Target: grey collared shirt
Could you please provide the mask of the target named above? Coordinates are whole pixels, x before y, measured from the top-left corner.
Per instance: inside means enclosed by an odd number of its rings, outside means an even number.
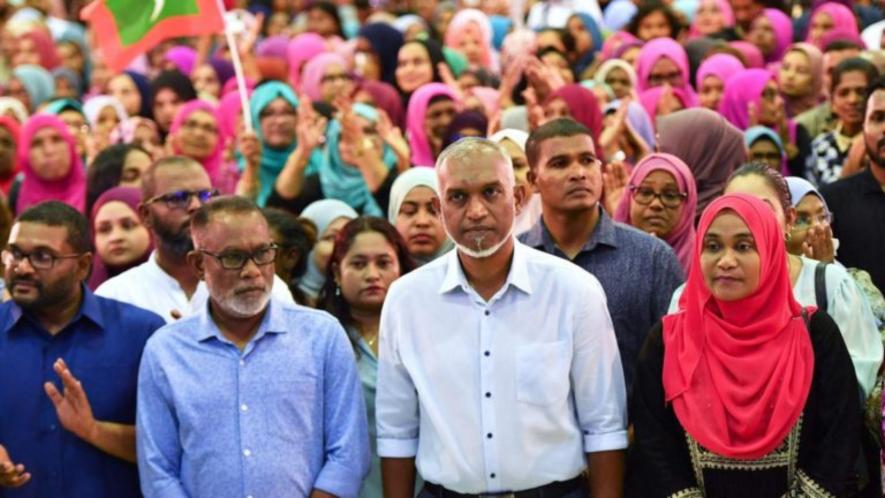
[[[658,239],[627,225],[613,221],[602,209],[601,215],[594,231],[572,262],[594,275],[600,282],[607,296],[607,304],[613,323],[628,388],[632,383],[635,366],[639,352],[648,333],[656,322],[667,313],[670,298],[673,292],[684,280],[683,270],[670,246]],[[519,240],[529,246],[563,258],[569,259],[556,244],[542,219],[530,231],[520,236]]]

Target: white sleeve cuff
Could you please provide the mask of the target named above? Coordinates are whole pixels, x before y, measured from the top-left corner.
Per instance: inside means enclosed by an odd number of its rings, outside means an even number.
[[[377,443],[377,452],[379,457],[384,458],[408,458],[417,456],[418,447],[418,439],[400,439],[378,438]]]
[[[627,431],[619,431],[615,432],[600,434],[590,434],[584,436],[584,453],[590,453],[626,449],[628,445],[628,436]]]

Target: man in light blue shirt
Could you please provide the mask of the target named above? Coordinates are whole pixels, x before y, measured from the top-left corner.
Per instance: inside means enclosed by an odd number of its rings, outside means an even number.
[[[210,298],[206,310],[160,329],[146,346],[139,374],[137,428],[138,458],[142,489],[146,497],[301,497],[356,496],[369,466],[369,449],[365,408],[352,350],[345,333],[336,320],[325,313],[270,300],[276,252],[263,213],[249,200],[226,196],[205,204],[190,221],[196,249],[187,258],[208,287]]]

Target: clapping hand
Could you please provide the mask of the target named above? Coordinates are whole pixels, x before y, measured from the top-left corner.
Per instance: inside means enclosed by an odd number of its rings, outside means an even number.
[[[93,416],[90,403],[80,381],[74,377],[64,361],[59,358],[53,365],[56,374],[61,378],[64,390],[61,394],[52,382],[46,382],[44,386],[45,392],[52,402],[56,410],[60,422],[64,428],[73,433],[81,439],[88,442],[92,441],[97,430],[97,423]]]
[[[623,161],[614,161],[606,165],[603,173],[604,193],[603,202],[603,206],[610,215],[614,214],[623,196],[629,180],[630,174],[626,166]]]
[[[811,226],[807,229],[805,241],[802,244],[802,250],[804,255],[809,258],[824,262],[831,263],[835,260],[835,251],[832,230],[829,224]]]
[[[26,472],[24,465],[20,464],[16,464],[12,462],[5,448],[0,444],[0,488],[8,487],[9,488],[16,488],[28,483],[31,477],[30,473]]]

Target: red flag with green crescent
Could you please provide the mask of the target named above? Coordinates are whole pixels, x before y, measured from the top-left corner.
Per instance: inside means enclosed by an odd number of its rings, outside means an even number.
[[[171,38],[217,33],[223,32],[224,24],[222,13],[216,0],[95,0],[83,9],[81,18],[89,22],[103,53],[106,62],[113,71],[122,71],[137,56],[146,52],[164,40]]]

